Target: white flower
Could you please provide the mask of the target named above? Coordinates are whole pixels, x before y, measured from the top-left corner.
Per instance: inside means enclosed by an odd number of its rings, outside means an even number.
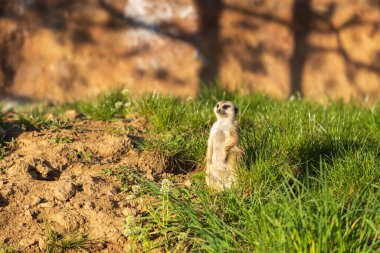
[[[131,106],[131,102],[126,102],[125,104],[124,102],[124,107],[127,108]]]
[[[172,187],[173,187],[173,183],[168,179],[164,179],[163,181],[162,179],[160,193],[167,194],[170,192]]]
[[[134,229],[134,234],[137,235],[142,233],[142,228],[140,226],[136,226]]]
[[[123,105],[123,102],[121,101],[117,101],[114,106],[116,109],[120,109]]]
[[[183,240],[187,238],[187,233],[183,232],[181,232],[180,234],[179,232],[178,239],[179,240]]]
[[[126,88],[125,88],[121,91],[122,95],[126,96],[129,95],[129,90]]]
[[[126,200],[132,200],[136,198],[136,195],[134,194],[129,194],[128,196],[127,194]]]
[[[138,195],[140,193],[141,187],[140,185],[133,185],[132,188],[132,192],[136,195]]]
[[[129,215],[128,217],[127,215],[124,221],[124,224],[125,228],[132,228],[136,225],[136,221],[134,216]]]
[[[127,215],[124,221],[124,227],[123,234],[127,237],[141,234],[142,232],[142,228],[136,224],[136,220],[134,216],[129,215],[128,217]]]
[[[123,232],[123,234],[127,237],[132,235],[133,234],[133,230],[129,228],[125,228]]]

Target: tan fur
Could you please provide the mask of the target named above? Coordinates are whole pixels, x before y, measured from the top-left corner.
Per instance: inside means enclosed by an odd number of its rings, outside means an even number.
[[[206,183],[209,187],[218,192],[226,189],[230,189],[235,180],[236,168],[238,159],[241,152],[239,146],[239,131],[236,119],[237,107],[231,101],[220,101],[214,108],[214,112],[218,120],[212,126],[208,140],[208,144],[206,158]]]

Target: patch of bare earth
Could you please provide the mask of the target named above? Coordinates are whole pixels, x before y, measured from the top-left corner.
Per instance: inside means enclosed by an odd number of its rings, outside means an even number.
[[[90,252],[122,252],[128,241],[123,234],[123,222],[126,211],[136,213],[141,207],[126,198],[127,193],[120,188],[120,184],[115,178],[102,173],[104,169],[119,166],[127,166],[145,171],[148,178],[154,178],[158,170],[161,174],[165,169],[166,164],[152,154],[139,152],[134,149],[135,140],[141,140],[144,130],[144,125],[138,117],[130,121],[107,122],[83,121],[76,123],[74,129],[29,131],[23,132],[17,137],[15,149],[0,162],[0,244],[7,244],[26,252],[44,251],[46,244],[46,231],[48,224],[55,231],[61,234],[78,233],[88,234],[94,242]]]

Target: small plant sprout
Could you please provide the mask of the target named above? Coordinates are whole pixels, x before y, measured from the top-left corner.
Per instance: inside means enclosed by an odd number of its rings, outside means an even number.
[[[141,227],[137,224],[135,217],[131,215],[127,215],[124,221],[124,228],[123,233],[126,237],[130,237],[134,238],[134,236],[138,236],[142,231]]]
[[[141,191],[141,186],[139,185],[133,185],[131,189],[132,194],[131,192],[129,195],[127,195],[126,199],[128,200],[132,200],[136,198],[138,195],[139,197],[139,195]]]
[[[171,191],[173,187],[173,184],[171,180],[167,179],[163,179],[161,183],[160,193],[165,194],[169,194]]]
[[[134,193],[136,196],[140,194],[141,190],[141,186],[139,185],[133,185],[132,188],[133,195]]]
[[[125,227],[128,228],[134,227],[136,225],[136,221],[134,216],[128,215],[130,216],[126,216],[124,223]]]
[[[178,240],[181,241],[186,239],[187,237],[187,233],[185,232],[180,232],[178,235]]]
[[[123,235],[124,233],[124,236],[128,237],[133,235],[133,230],[129,228],[124,228]]]
[[[116,110],[120,109],[123,105],[123,102],[121,101],[117,101],[114,106]]]
[[[125,88],[121,91],[122,95],[127,96],[129,95],[129,90],[126,88]]]
[[[136,195],[134,194],[130,194],[126,196],[126,200],[132,200],[136,198]]]

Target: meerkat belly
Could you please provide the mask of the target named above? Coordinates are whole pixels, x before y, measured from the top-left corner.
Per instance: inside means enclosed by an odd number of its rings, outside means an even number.
[[[226,138],[226,136],[224,132],[220,130],[217,130],[215,134],[215,136],[213,146],[213,150],[212,161],[213,167],[217,168],[218,166],[222,166],[224,163],[224,156],[225,154],[223,149]]]
[[[211,165],[211,169],[209,173],[208,178],[210,184],[218,187],[219,188],[228,188],[231,186],[233,179],[233,175],[232,175],[230,166],[227,164],[222,163],[218,164],[213,164]]]

